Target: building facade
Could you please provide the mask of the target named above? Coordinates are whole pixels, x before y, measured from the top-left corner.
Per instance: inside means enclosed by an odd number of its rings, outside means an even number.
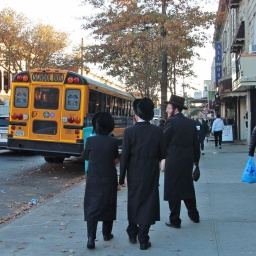
[[[214,37],[216,49],[216,54],[215,58],[217,58],[217,51],[220,50],[220,62],[215,62],[215,73],[216,89],[214,102],[216,111],[218,111],[224,119],[226,123],[233,126],[233,135],[235,140],[245,140],[249,143],[251,132],[256,124],[256,0],[220,0],[217,14]],[[216,80],[216,75],[220,76]]]

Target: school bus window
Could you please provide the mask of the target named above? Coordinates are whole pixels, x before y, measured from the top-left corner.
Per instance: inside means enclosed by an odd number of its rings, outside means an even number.
[[[122,111],[122,115],[125,116],[127,115],[127,101],[125,100],[123,100]]]
[[[29,89],[26,87],[16,87],[15,89],[14,102],[14,106],[17,108],[27,108],[28,106]]]
[[[43,88],[35,88],[34,97],[34,108],[39,109],[51,109],[55,110],[58,109],[59,101],[59,90],[56,88],[49,88],[51,89]]]
[[[68,89],[66,90],[65,99],[65,109],[68,110],[72,111],[76,111],[80,110],[81,98],[81,91],[78,89]]]
[[[110,95],[106,95],[106,107],[105,111],[108,112],[110,112],[110,108],[111,96]]]
[[[95,109],[96,113],[100,111],[101,111],[101,99],[102,93],[98,92],[96,92],[96,111]]]
[[[129,116],[129,106],[130,102],[128,101],[127,100],[126,109],[126,116]]]
[[[92,90],[90,90],[89,97],[89,113],[97,113],[95,112],[96,108],[96,92]]]
[[[121,116],[122,112],[121,114],[122,103],[122,99],[121,98],[117,98],[117,115],[120,116]]]
[[[117,115],[118,115],[118,99],[119,98],[115,97],[115,101],[114,110],[114,114]]]
[[[47,121],[35,120],[33,123],[33,133],[38,134],[42,134],[55,135],[57,134],[58,126],[57,122],[53,121]]]
[[[128,116],[132,116],[131,109],[131,102],[128,102]]]
[[[101,111],[104,112],[105,112],[106,106],[106,94],[105,93],[101,93]]]
[[[110,111],[112,112],[109,112],[113,115],[115,115],[115,97],[113,96],[112,95],[111,100]]]

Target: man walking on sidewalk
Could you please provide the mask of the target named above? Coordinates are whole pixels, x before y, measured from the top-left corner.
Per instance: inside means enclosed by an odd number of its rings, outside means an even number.
[[[193,179],[192,178],[193,166],[199,164],[200,154],[200,146],[197,133],[196,125],[194,121],[186,117],[181,113],[183,109],[187,109],[184,105],[185,98],[173,95],[172,95],[169,101],[164,101],[171,112],[171,116],[167,120],[163,131],[167,142],[167,155],[165,164],[164,187],[164,200],[168,202],[170,211],[169,222],[165,222],[167,226],[175,228],[180,228],[181,224],[180,214],[181,206],[181,200],[183,200],[188,211],[188,215],[193,222],[198,223],[199,221],[199,213],[197,209]]]
[[[141,250],[147,250],[151,245],[148,234],[151,225],[160,220],[159,178],[159,162],[166,157],[166,145],[162,129],[161,127],[154,125],[150,123],[154,115],[154,105],[151,99],[148,98],[136,99],[133,104],[133,108],[135,113],[136,123],[132,126],[125,128],[122,147],[122,153],[120,163],[120,174],[119,183],[120,185],[124,184],[126,173],[127,171],[128,197],[128,226],[126,230],[128,234],[131,243],[136,243],[137,237],[139,241]]]
[[[222,134],[224,127],[224,123],[222,119],[221,119],[219,114],[217,114],[217,118],[214,121],[212,127],[212,131],[210,131],[214,134],[215,142],[215,148],[217,148],[218,144],[219,141],[219,147],[221,150],[222,138]]]
[[[201,150],[202,155],[204,155],[204,141],[206,136],[209,132],[209,128],[207,123],[203,118],[203,116],[201,112],[198,115],[198,117],[195,122],[196,123],[197,131],[199,139]]]

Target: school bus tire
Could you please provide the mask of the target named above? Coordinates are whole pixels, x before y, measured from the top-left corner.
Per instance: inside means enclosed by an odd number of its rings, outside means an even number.
[[[54,158],[50,157],[44,157],[45,161],[49,163],[54,163]]]
[[[63,163],[63,162],[65,158],[59,157],[57,157],[53,159],[54,163]]]
[[[59,157],[44,157],[45,161],[49,163],[63,163],[64,159],[65,158]]]

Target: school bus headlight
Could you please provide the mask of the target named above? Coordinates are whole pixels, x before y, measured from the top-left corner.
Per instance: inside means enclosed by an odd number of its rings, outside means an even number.
[[[17,118],[20,120],[24,119],[23,118],[23,114],[19,113],[18,115],[17,113]]]
[[[15,120],[17,119],[17,114],[15,113],[11,115],[11,118]]]
[[[75,134],[78,135],[79,134],[79,130],[75,130]]]
[[[17,79],[18,82],[22,81],[23,78],[22,75],[18,75],[16,79]]]
[[[77,77],[74,78],[74,83],[77,84],[80,82],[80,79]]]
[[[67,83],[71,83],[69,84],[73,83],[73,78],[72,77],[68,77],[67,81],[69,82]]]
[[[28,120],[29,119],[28,114],[24,114],[23,117],[24,120]]]
[[[63,122],[66,123],[68,122],[68,118],[65,116],[63,116],[62,119]]]
[[[23,76],[22,80],[25,82],[29,81],[28,80],[28,76]]]
[[[73,123],[74,121],[74,117],[68,117],[68,121],[69,123]]]
[[[81,120],[79,117],[76,117],[74,121],[75,121],[76,124],[79,124]]]

